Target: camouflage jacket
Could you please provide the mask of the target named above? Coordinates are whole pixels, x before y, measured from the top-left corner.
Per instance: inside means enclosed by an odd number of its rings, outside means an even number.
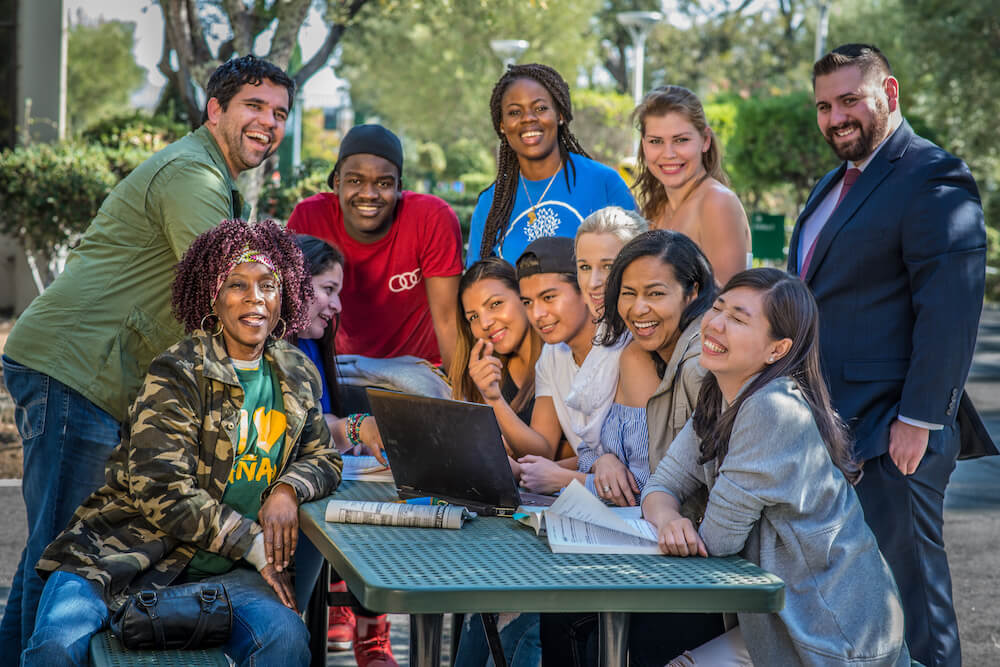
[[[236,560],[244,557],[261,527],[221,501],[232,466],[244,393],[221,340],[197,331],[155,358],[133,407],[122,440],[107,462],[105,485],[91,495],[78,509],[68,527],[46,549],[35,568],[43,578],[56,569],[75,573],[100,584],[106,602],[114,608],[130,590],[168,585],[178,577],[199,548]],[[287,426],[283,457],[275,481],[264,494],[281,482],[293,486],[300,502],[328,496],[339,484],[342,465],[318,403],[323,388],[317,370],[299,350],[283,341],[271,341],[263,354],[276,370],[283,395]]]

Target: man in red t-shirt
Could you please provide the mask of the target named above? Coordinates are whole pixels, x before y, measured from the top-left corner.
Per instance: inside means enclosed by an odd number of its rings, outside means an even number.
[[[289,230],[322,238],[341,249],[345,257],[343,289],[340,295],[344,313],[336,338],[337,354],[356,354],[380,359],[411,354],[448,367],[456,342],[457,287],[461,271],[461,233],[457,217],[448,204],[438,197],[401,190],[403,153],[400,141],[392,132],[379,125],[359,125],[350,130],[341,143],[338,160],[327,182],[334,191],[319,193],[297,204],[287,224]]]

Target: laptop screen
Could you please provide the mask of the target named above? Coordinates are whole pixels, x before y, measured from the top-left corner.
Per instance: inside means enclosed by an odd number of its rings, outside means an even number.
[[[369,388],[367,392],[373,413],[377,421],[396,486],[409,494],[449,497],[490,507],[516,508],[520,499],[493,410],[485,405],[419,396]]]

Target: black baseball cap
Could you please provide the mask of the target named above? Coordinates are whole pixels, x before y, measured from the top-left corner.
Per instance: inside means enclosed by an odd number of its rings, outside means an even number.
[[[402,178],[403,152],[400,140],[396,135],[381,125],[373,124],[357,125],[350,129],[341,142],[337,162],[328,177],[328,184],[331,190],[334,186],[334,176],[341,160],[356,154],[372,154],[383,158],[397,166],[400,179]]]
[[[575,255],[575,242],[573,238],[554,236],[538,238],[527,246],[517,261],[517,276],[519,280],[529,276],[541,273],[558,273],[576,275]]]

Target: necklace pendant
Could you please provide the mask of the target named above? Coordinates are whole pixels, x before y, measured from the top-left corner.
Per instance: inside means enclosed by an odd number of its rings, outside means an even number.
[[[533,224],[536,222],[537,218],[534,207],[532,207],[528,212],[528,217],[531,224]]]

